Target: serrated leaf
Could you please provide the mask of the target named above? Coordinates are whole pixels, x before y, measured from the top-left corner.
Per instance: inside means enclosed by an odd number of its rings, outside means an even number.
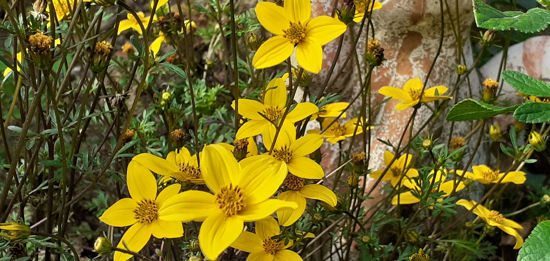
[[[477,26],[481,28],[501,31],[505,31],[513,29],[521,32],[528,33],[540,32],[545,29],[550,22],[550,12],[544,9],[538,8],[532,8],[525,13],[518,11],[507,11],[503,12],[479,0],[474,0],[474,13]]]
[[[508,83],[514,88],[519,91],[527,95],[531,95],[541,97],[550,97],[550,85],[542,81],[533,78],[529,76],[519,72],[515,71],[504,71],[502,74],[503,79]]]
[[[505,107],[499,107],[482,102],[471,99],[467,99],[460,102],[453,107],[449,112],[446,119],[450,121],[467,121],[483,119],[495,116],[497,115],[511,112],[515,110],[517,106]]]
[[[546,103],[527,102],[527,103],[522,104],[515,110],[514,114],[514,118],[519,121],[525,123],[541,123],[550,121],[550,104]]]
[[[550,221],[545,221],[538,224],[533,230],[529,236],[526,240],[522,248],[519,252],[517,261],[531,261],[550,260],[550,251],[548,251],[550,248],[550,240],[548,240],[550,237]]]

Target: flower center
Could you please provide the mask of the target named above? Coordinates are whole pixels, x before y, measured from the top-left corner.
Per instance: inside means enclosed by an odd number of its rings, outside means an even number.
[[[298,191],[300,191],[304,186],[304,179],[296,176],[289,173],[286,177],[283,183],[289,190]]]
[[[200,169],[196,167],[184,162],[181,162],[178,164],[179,166],[180,173],[174,175],[175,178],[180,181],[186,181],[189,179],[197,179],[201,178],[201,173]]]
[[[365,13],[366,7],[366,2],[363,0],[355,0],[354,3],[356,12],[359,13]]]
[[[293,156],[292,152],[289,147],[285,146],[279,149],[274,149],[272,154],[274,158],[278,160],[283,161],[286,163],[290,163],[291,159],[292,161]]]
[[[498,211],[492,210],[488,213],[487,219],[497,223],[502,224],[504,222],[504,218],[502,214],[501,215]]]
[[[422,91],[422,88],[416,89],[418,88],[413,88],[409,89],[409,95],[413,101],[416,100],[420,100]]]
[[[155,201],[147,199],[144,199],[138,203],[138,207],[134,210],[135,215],[135,219],[140,223],[149,224],[153,222],[158,219],[159,215],[158,212],[159,208]]]
[[[391,167],[390,170],[391,174],[395,177],[399,177],[402,173],[402,169],[398,167]]]
[[[274,255],[280,250],[284,247],[283,246],[280,241],[269,238],[268,239],[264,239],[263,242],[262,247],[263,245],[264,250],[267,254]]]
[[[301,24],[301,22],[297,22],[297,23],[290,22],[290,25],[288,29],[282,31],[285,33],[284,37],[288,39],[291,43],[296,44],[294,45],[299,44],[305,39],[306,35],[306,26]]]
[[[484,179],[488,181],[493,181],[497,180],[499,175],[499,171],[494,171],[490,170],[488,171],[484,171],[481,173]]]
[[[266,108],[263,112],[264,116],[269,120],[274,123],[278,123],[276,122],[283,116],[283,112],[277,107],[268,107],[270,108]]]
[[[341,125],[337,123],[334,123],[330,128],[330,133],[331,131],[334,135],[335,136],[344,136],[346,132],[346,127]]]
[[[244,208],[244,198],[243,194],[241,190],[238,186],[233,187],[233,185],[231,184],[222,188],[220,192],[216,194],[216,202],[221,210],[228,216],[232,216],[235,215]]]

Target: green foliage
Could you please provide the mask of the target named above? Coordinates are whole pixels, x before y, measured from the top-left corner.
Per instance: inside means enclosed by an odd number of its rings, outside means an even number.
[[[521,105],[515,110],[514,114],[514,118],[520,122],[529,123],[541,123],[550,121],[550,104],[546,103],[527,102]]]
[[[533,78],[529,76],[519,72],[515,71],[504,71],[502,74],[503,79],[508,83],[514,88],[523,94],[536,96],[543,97],[550,97],[550,85],[542,81]]]
[[[505,11],[503,12],[487,4],[480,0],[474,0],[474,13],[477,26],[481,28],[502,31],[515,30],[526,33],[539,32],[545,29],[550,22],[550,12],[544,9],[536,8],[531,9],[524,13],[520,11]]]
[[[550,260],[550,252],[548,251],[550,248],[550,241],[548,240],[550,237],[550,221],[544,221],[537,225],[528,237],[519,253],[518,261],[531,261]]]
[[[468,121],[475,120],[484,119],[495,116],[501,114],[512,112],[518,106],[504,107],[499,107],[479,101],[471,99],[465,99],[454,106],[449,112],[446,119],[450,121]]]

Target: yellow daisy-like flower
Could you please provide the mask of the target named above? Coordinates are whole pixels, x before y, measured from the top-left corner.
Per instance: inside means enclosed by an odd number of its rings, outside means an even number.
[[[281,232],[276,220],[272,217],[267,217],[267,218],[257,221],[255,225],[256,234],[246,231],[244,231],[231,246],[242,251],[250,253],[246,261],[271,261],[275,260],[288,261],[301,261],[302,259],[296,252],[287,249],[293,244],[291,243],[285,245],[284,240],[278,239],[274,239],[273,237],[280,235]]]
[[[56,15],[58,20],[60,21],[62,20],[72,12],[74,12],[75,4],[78,2],[74,0],[53,0],[53,4]],[[91,0],[83,0],[83,2],[91,2]],[[49,14],[49,6],[48,5],[46,9]]]
[[[163,32],[161,31],[159,31],[159,36],[150,44],[149,49],[153,54],[155,57],[159,51],[162,44],[166,39],[166,38]]]
[[[258,3],[255,9],[256,15],[261,25],[274,35],[260,46],[253,59],[253,64],[256,68],[260,69],[277,65],[291,56],[296,48],[296,57],[298,64],[306,70],[313,73],[317,73],[321,70],[323,57],[323,53],[322,46],[328,43],[336,38],[346,31],[346,25],[335,18],[327,16],[321,16],[311,19],[311,5],[310,0],[284,0],[284,7],[279,6],[274,3],[268,2],[262,2]]]
[[[406,82],[402,90],[395,87],[387,86],[380,88],[378,92],[383,95],[389,97],[403,101],[395,106],[397,110],[403,110],[407,108],[412,107],[420,103],[425,103],[445,99],[450,99],[453,97],[447,96],[440,96],[449,90],[444,86],[438,86],[430,88],[425,89],[421,98],[420,96],[422,92],[423,87],[423,83],[419,78],[415,78],[410,80]]]
[[[506,173],[500,173],[500,170],[493,170],[485,165],[472,166],[473,172],[466,172],[464,176],[468,178],[473,180],[478,181],[483,184],[497,183]],[[522,184],[526,181],[526,177],[524,172],[520,171],[512,171],[505,175],[507,176],[500,183],[509,183]]]
[[[342,112],[348,108],[349,104],[350,103],[344,102],[339,102],[335,103],[327,104],[321,107],[318,113],[314,114],[314,117],[312,117],[312,120],[316,118],[317,117],[326,118],[330,117],[331,118],[335,118],[339,116]],[[342,118],[346,118],[347,114],[345,112],[339,117]]]
[[[123,235],[117,247],[123,249],[128,249],[135,252],[139,252],[146,244],[152,235],[157,238],[177,238],[183,236],[183,229],[181,221],[174,219],[169,220],[165,219],[164,210],[171,208],[179,202],[173,200],[170,202],[167,201],[177,195],[180,189],[180,184],[172,185],[166,188],[157,195],[157,183],[155,178],[150,171],[135,161],[131,161],[128,166],[127,177],[127,185],[131,198],[124,198],[118,201],[106,210],[99,219],[110,226],[119,227],[131,226]],[[116,251],[114,257],[114,261],[124,261],[130,259],[132,255]]]
[[[337,204],[337,198],[333,191],[321,185],[315,184],[309,184],[305,185],[305,179],[289,174],[288,174],[283,184],[287,190],[279,194],[278,199],[294,202],[299,206],[295,209],[284,208],[277,211],[277,216],[279,220],[279,224],[283,226],[289,226],[295,223],[303,214],[306,208],[306,198],[308,198],[322,201],[334,208]]]
[[[272,152],[270,153],[273,158],[287,166],[289,172],[299,177],[310,179],[320,179],[324,177],[324,172],[321,166],[307,156],[320,148],[323,143],[323,138],[317,134],[308,134],[296,140],[296,132],[293,128],[290,132],[281,132],[274,147]],[[271,136],[268,138],[264,138],[264,143],[267,148],[271,148],[271,141],[273,140],[275,132],[263,136]],[[263,154],[262,157],[270,157],[266,154]]]
[[[370,0],[356,0],[354,1],[355,9],[355,15],[353,21],[357,23],[360,23],[363,19],[366,12],[367,8],[369,8],[368,12],[372,11],[373,10],[377,10],[382,8],[382,4],[380,2],[376,1],[375,1],[374,5],[372,5]]]
[[[203,191],[191,190],[181,193],[170,200],[171,208],[162,210],[160,214],[165,215],[171,220],[196,221],[203,221],[199,234],[199,241],[202,251],[207,258],[214,260],[229,246],[236,240],[243,231],[244,222],[255,221],[265,218],[281,208],[296,208],[296,203],[273,199],[269,199],[277,190],[282,183],[287,173],[286,166],[273,159],[259,156],[248,158],[239,163],[229,151],[219,144],[205,146],[201,158],[201,170],[206,184],[213,194]]]
[[[198,165],[197,155],[191,155],[188,149],[183,147],[180,149],[169,153],[165,159],[159,157],[148,153],[143,153],[134,157],[133,160],[148,168],[150,170],[160,175],[173,178],[181,182],[191,182],[197,184],[204,184],[200,169]]]
[[[364,131],[363,130],[361,123],[366,123],[366,121],[361,121],[357,118],[354,118],[342,125],[337,121],[333,118],[325,118],[320,126],[325,130],[322,134],[320,130],[311,130],[307,133],[317,133],[327,139],[330,143],[335,144],[340,141],[352,136],[360,134]],[[372,126],[369,126],[368,129],[372,129]],[[336,122],[332,123],[334,121]]]
[[[442,197],[448,197],[453,190],[454,184],[454,180],[445,181],[446,174],[446,170],[438,170],[435,177],[435,183],[439,185],[433,187],[431,192],[443,192]],[[417,203],[421,200],[415,196],[411,191],[407,191],[393,197],[392,202],[393,205],[413,204]],[[406,187],[416,191],[421,191],[421,186],[414,181],[410,180],[404,180],[403,183]],[[465,186],[463,182],[459,182],[457,186],[455,191],[461,191]],[[429,177],[429,181],[432,181],[433,177]],[[440,201],[444,199],[440,198],[437,200]],[[431,173],[433,176],[433,171]]]
[[[402,183],[411,178],[418,177],[418,170],[411,168],[412,160],[413,158],[411,154],[404,154],[402,155],[390,165],[391,161],[394,159],[395,155],[389,151],[384,151],[384,163],[388,169],[387,173],[383,176],[382,181],[389,181],[393,187],[397,186],[403,175],[406,177],[402,179]],[[374,179],[379,179],[386,168],[380,169],[370,173],[370,177]]]
[[[128,29],[133,29],[140,34],[142,34],[142,31],[140,26],[136,19],[132,14],[128,13],[127,15],[127,19],[125,20],[120,21],[117,34],[120,35],[120,33]],[[143,12],[137,12],[137,14],[145,29],[148,25],[151,18],[150,16],[146,17],[145,16]],[[59,0],[62,1],[64,0]]]
[[[269,132],[275,133],[276,128],[274,124],[279,125],[284,113],[286,109],[287,93],[285,82],[287,76],[286,75],[281,78],[275,78],[267,85],[263,100],[263,104],[257,101],[248,99],[239,99],[239,104],[238,113],[249,120],[240,127],[236,135],[237,140]],[[288,113],[282,126],[286,132],[295,131],[293,124],[317,112],[318,108],[315,104],[307,102],[299,103]]]
[[[478,203],[473,200],[468,200],[460,199],[456,204],[464,207],[468,210],[472,212],[484,220],[488,225],[492,226],[497,227],[506,233],[515,237],[516,239],[516,243],[513,249],[518,249],[522,247],[523,243],[523,237],[517,232],[523,230],[522,226],[516,222],[512,220],[504,218],[504,216],[497,211],[488,209],[482,205],[478,205],[472,211],[472,208]]]

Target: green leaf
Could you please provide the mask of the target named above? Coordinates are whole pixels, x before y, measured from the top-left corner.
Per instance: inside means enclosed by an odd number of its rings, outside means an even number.
[[[515,110],[517,106],[505,107],[499,107],[482,102],[471,99],[467,99],[460,102],[453,107],[449,112],[446,119],[450,121],[467,121],[483,119],[495,116],[497,115],[511,112]]]
[[[546,103],[527,102],[527,103],[522,104],[515,110],[514,115],[515,119],[521,122],[526,123],[541,123],[550,121],[550,104]]]
[[[550,251],[548,251],[550,248],[550,241],[548,240],[550,237],[550,221],[545,221],[538,224],[534,229],[526,240],[522,248],[519,252],[517,261],[529,261],[550,260]]]
[[[183,79],[187,79],[187,75],[186,74],[182,69],[177,66],[173,64],[167,63],[161,63],[160,65],[164,67],[170,71],[174,72]]]
[[[529,76],[519,72],[515,71],[504,71],[502,74],[503,79],[508,83],[514,88],[519,91],[527,95],[531,95],[541,97],[550,97],[550,85],[542,81],[533,78]]]
[[[544,9],[538,8],[534,8],[529,10],[525,13],[518,11],[507,11],[503,12],[479,0],[474,0],[474,13],[477,26],[481,28],[501,31],[505,31],[513,29],[526,33],[539,32],[545,29],[550,22],[550,12]]]

